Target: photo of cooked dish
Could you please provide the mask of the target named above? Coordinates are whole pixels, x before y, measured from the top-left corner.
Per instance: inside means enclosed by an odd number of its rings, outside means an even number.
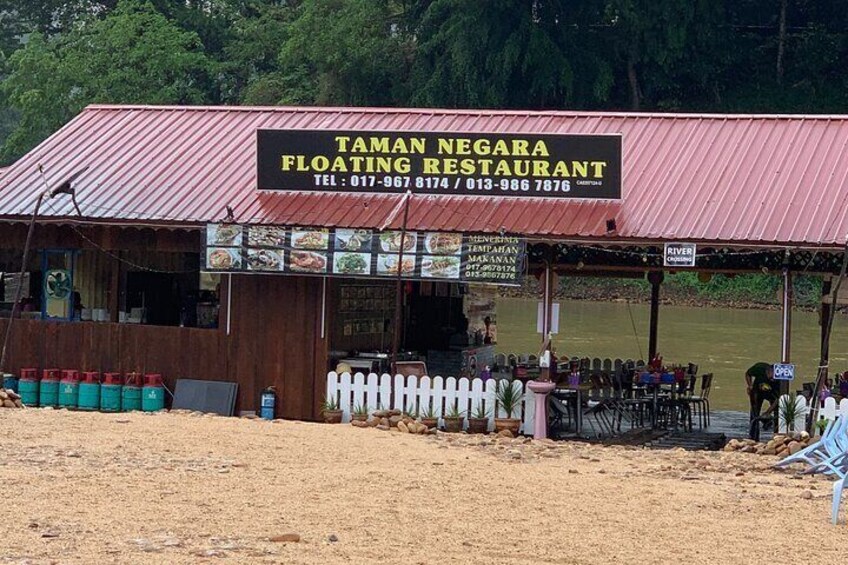
[[[231,224],[209,224],[207,227],[207,246],[240,246],[242,242],[242,226]]]
[[[335,232],[335,249],[350,252],[366,252],[371,250],[372,234],[371,230],[351,229],[337,229]]]
[[[214,248],[207,248],[207,255],[206,266],[208,269],[221,270],[237,270],[241,268],[241,257],[240,250],[236,249]]]
[[[398,275],[399,256],[392,254],[379,254],[377,264],[377,275]],[[412,275],[415,269],[415,256],[404,256],[403,261],[402,275]]]
[[[285,228],[272,226],[250,226],[248,233],[248,245],[252,247],[264,247],[281,248],[285,246],[285,242],[286,232]]]
[[[456,255],[460,253],[462,246],[462,234],[456,233],[428,233],[425,238],[425,248],[428,253],[435,254],[441,254]]]
[[[402,233],[399,231],[391,231],[380,234],[381,250],[387,252],[397,252],[400,250],[401,238]],[[417,242],[417,233],[413,232],[406,232],[404,240],[404,252],[412,252],[415,250]]]
[[[283,267],[282,251],[275,251],[264,249],[255,250],[250,248],[247,253],[247,266],[250,271],[281,271]]]
[[[300,228],[294,228],[292,234],[292,247],[298,249],[305,249],[324,250],[328,248],[329,240],[329,233],[327,229],[319,229],[311,230]]]
[[[307,251],[291,251],[290,256],[289,265],[291,270],[302,272],[325,273],[327,269],[327,255],[323,253],[319,253]]]
[[[358,253],[336,252],[334,256],[333,273],[337,274],[358,275],[370,274],[371,269],[370,258],[370,254],[364,253]]]
[[[422,261],[421,274],[422,278],[459,279],[461,260],[459,257],[447,256],[423,256]]]

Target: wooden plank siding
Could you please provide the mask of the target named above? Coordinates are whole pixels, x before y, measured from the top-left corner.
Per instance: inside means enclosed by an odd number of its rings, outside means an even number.
[[[132,372],[161,373],[172,391],[177,378],[235,381],[240,385],[236,410],[258,410],[258,396],[266,386],[275,385],[278,393],[277,417],[310,420],[319,419],[321,401],[325,393],[328,344],[320,335],[322,280],[317,277],[239,275],[232,277],[231,335],[226,334],[226,285],[222,284],[222,307],[218,330],[128,324],[15,320],[7,365],[14,374],[27,367],[93,370],[104,372]],[[0,335],[4,335],[8,320],[0,320]]]

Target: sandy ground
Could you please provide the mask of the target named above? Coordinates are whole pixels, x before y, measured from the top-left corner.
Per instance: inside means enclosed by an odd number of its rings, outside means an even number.
[[[843,563],[848,525],[829,525],[830,483],[824,478],[800,477],[767,469],[772,459],[747,454],[666,452],[569,444],[550,445],[470,436],[415,437],[377,430],[293,422],[268,422],[186,414],[118,415],[0,409],[4,439],[0,456],[0,481],[4,500],[0,508],[0,563],[431,563],[696,564],[761,563],[776,555],[781,562]],[[271,542],[269,538],[290,532],[302,536],[298,543]]]

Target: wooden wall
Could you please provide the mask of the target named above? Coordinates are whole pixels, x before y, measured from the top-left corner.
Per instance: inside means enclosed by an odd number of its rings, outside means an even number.
[[[320,337],[320,322],[323,284],[321,279],[301,277],[236,275],[232,277],[230,332],[227,336],[226,284],[222,284],[222,309],[218,330],[102,323],[75,323],[15,320],[7,367],[13,374],[26,367],[128,372],[134,371],[162,373],[170,388],[180,378],[235,381],[240,385],[236,410],[258,410],[258,395],[267,386],[276,385],[278,397],[277,417],[317,420],[326,386],[327,340]],[[8,320],[0,320],[0,336],[4,335]]]

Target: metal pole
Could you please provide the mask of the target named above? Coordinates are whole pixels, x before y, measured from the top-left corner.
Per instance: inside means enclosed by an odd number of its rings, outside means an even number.
[[[406,237],[406,231],[408,219],[409,206],[412,194],[408,190],[404,197],[404,207],[398,258],[398,268],[396,285],[395,319],[393,337],[393,341],[391,359],[392,371],[396,372],[397,357],[400,344],[400,340],[402,320],[402,303],[403,283],[402,278],[404,249]]]
[[[781,363],[790,363],[791,356],[790,352],[791,340],[791,322],[792,300],[792,277],[791,272],[784,267],[783,272],[782,320]],[[789,393],[789,381],[782,380],[780,383],[780,394],[784,395]]]
[[[657,354],[658,344],[658,322],[659,306],[660,286],[664,279],[664,273],[660,271],[649,273],[648,278],[651,285],[651,296],[650,309],[648,359],[652,361]]]
[[[24,278],[27,268],[31,243],[37,218],[45,193],[41,193],[37,200],[36,205],[29,224],[27,236],[24,248],[20,273],[14,301],[5,334],[2,352],[0,355],[0,371],[6,371],[6,362],[7,352],[11,337],[13,322],[17,314],[19,304],[21,297]]]

